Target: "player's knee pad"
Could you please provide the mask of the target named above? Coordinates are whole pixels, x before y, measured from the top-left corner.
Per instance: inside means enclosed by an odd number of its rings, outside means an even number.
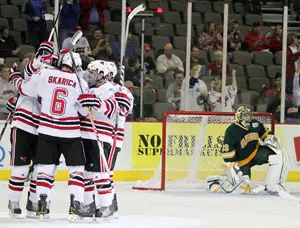
[[[54,165],[37,165],[37,181],[36,183],[37,187],[44,187],[50,189],[52,189],[54,181],[53,173]]]
[[[111,192],[112,188],[112,184],[108,173],[102,173],[98,172],[100,173],[93,173],[93,177],[95,185],[97,189],[98,194],[106,194],[110,192]]]
[[[24,166],[16,166],[12,167],[12,169],[11,176],[18,177],[25,177],[26,180],[26,177],[29,171],[29,166],[27,165]]]
[[[94,191],[94,187],[93,174],[92,172],[85,171],[84,174],[84,180],[85,192],[92,192]]]
[[[77,182],[81,185],[84,186],[84,166],[70,166],[68,167],[70,178],[70,180],[73,180]],[[70,181],[69,184],[70,186]]]
[[[271,187],[278,184],[282,184],[285,182],[288,172],[288,160],[284,155],[283,153],[277,153],[279,154],[270,155],[269,158],[269,168],[266,181],[266,185]]]

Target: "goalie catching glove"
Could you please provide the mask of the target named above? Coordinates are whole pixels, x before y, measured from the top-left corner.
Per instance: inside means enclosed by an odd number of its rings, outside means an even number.
[[[96,97],[96,95],[94,94],[82,94],[77,98],[79,99],[77,99],[79,103],[80,103],[82,107],[99,108],[101,107],[101,99]]]

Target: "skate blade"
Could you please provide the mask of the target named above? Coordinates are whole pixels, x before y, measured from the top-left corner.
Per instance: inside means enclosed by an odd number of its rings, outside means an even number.
[[[68,220],[70,221],[68,222],[77,223],[93,223],[94,221],[93,217],[81,217],[75,214],[69,214]]]
[[[113,215],[109,215],[111,216],[101,217],[95,217],[95,221],[100,222],[111,222],[115,220],[116,220]]]
[[[29,218],[34,219],[38,219],[41,217],[37,215],[36,212],[28,211],[26,213],[26,217]]]
[[[51,217],[50,216],[49,214],[39,214],[38,216],[41,221],[46,220],[47,220]]]
[[[19,219],[21,216],[21,214],[15,214],[10,211],[9,212],[9,216],[12,218]]]

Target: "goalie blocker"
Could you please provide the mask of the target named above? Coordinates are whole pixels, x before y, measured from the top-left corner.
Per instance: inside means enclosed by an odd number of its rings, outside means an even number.
[[[276,193],[279,185],[281,190],[288,174],[288,155],[282,148],[279,138],[275,136],[258,121],[252,119],[252,112],[247,106],[241,106],[237,111],[235,115],[236,121],[228,127],[225,133],[224,143],[221,154],[225,162],[225,168],[226,178],[218,176],[210,177],[207,178],[208,190],[215,192],[221,191],[229,193],[233,192],[240,193],[248,193],[249,184],[242,188],[245,191],[240,191],[242,186],[245,186],[251,176],[251,168],[256,165],[269,164],[269,168],[265,182],[265,190],[266,190],[272,193]]]

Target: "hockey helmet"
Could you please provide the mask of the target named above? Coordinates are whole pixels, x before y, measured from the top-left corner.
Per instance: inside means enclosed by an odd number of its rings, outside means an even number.
[[[93,84],[98,82],[102,80],[105,80],[109,72],[107,67],[104,61],[95,60],[95,61],[90,62],[87,67],[88,75],[86,78],[86,79],[89,84]]]
[[[64,65],[68,66],[73,69],[73,63],[72,58],[70,52],[68,52],[63,55],[61,64]],[[80,55],[78,53],[74,53],[74,52],[72,53],[74,60],[76,69],[77,68],[82,66],[82,61]]]
[[[117,69],[116,64],[113,62],[106,62],[107,67],[109,72],[108,76],[107,80],[108,78],[108,81],[113,81],[118,72]]]
[[[248,127],[252,119],[253,114],[250,108],[250,107],[244,105],[240,107],[239,107],[236,112],[235,114],[235,118],[237,122],[241,123],[245,126]]]

